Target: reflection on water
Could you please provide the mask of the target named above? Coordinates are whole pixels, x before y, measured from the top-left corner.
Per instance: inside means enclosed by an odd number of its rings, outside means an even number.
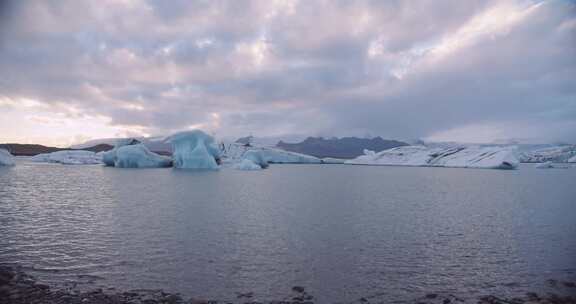
[[[234,299],[236,292],[253,292],[260,300],[284,298],[292,286],[304,286],[319,301],[349,301],[372,295],[393,298],[410,298],[431,291],[451,292],[465,297],[513,289],[519,291],[530,289],[549,278],[574,278],[576,269],[576,170],[536,170],[529,167],[514,171],[396,167],[276,165],[261,172],[222,170],[218,172],[197,172],[167,169],[117,169],[98,166],[68,166],[22,162],[14,168],[0,168],[0,261],[22,264],[47,283],[87,283],[124,289],[157,288],[210,299]]]

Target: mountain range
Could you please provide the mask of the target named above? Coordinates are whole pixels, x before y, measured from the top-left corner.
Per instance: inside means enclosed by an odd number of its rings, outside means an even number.
[[[349,159],[357,157],[364,154],[363,152],[365,149],[377,152],[401,146],[407,146],[408,144],[404,142],[393,140],[387,140],[380,137],[368,138],[349,137],[337,138],[332,138],[326,139],[322,137],[309,137],[298,143],[288,143],[281,141],[278,142],[277,147],[288,151],[306,154],[322,158],[327,157]]]
[[[40,145],[38,144],[26,144],[8,143],[6,144],[0,144],[0,148],[4,149],[8,151],[13,155],[18,156],[32,156],[43,153],[50,153],[58,151],[69,150],[75,150],[77,149],[64,148],[60,148]],[[107,151],[113,148],[113,146],[106,144],[99,144],[85,148],[81,149],[94,152]]]

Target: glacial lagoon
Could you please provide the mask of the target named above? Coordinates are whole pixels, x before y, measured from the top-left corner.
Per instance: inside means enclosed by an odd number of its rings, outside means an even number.
[[[120,289],[159,289],[210,300],[235,300],[239,294],[253,293],[252,299],[264,301],[285,299],[293,286],[304,286],[317,303],[352,302],[366,296],[382,300],[412,299],[429,292],[448,292],[464,298],[488,294],[503,294],[537,290],[548,279],[575,280],[576,270],[576,168],[540,170],[524,165],[518,170],[505,170],[327,165],[274,165],[263,171],[241,171],[230,169],[215,171],[193,171],[173,169],[117,169],[98,165],[78,166],[26,162],[19,160],[17,166],[0,168],[0,262],[20,264],[43,283],[61,286],[71,285]]]

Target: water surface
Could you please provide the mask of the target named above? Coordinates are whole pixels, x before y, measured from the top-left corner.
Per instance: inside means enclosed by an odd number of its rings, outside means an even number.
[[[14,168],[0,168],[0,261],[21,264],[45,282],[60,284],[67,282],[122,289],[162,289],[200,298],[220,300],[235,299],[237,292],[254,292],[255,300],[283,300],[295,285],[304,286],[318,303],[355,301],[360,298],[373,296],[381,300],[412,299],[429,292],[450,292],[465,297],[495,293],[520,292],[537,288],[547,279],[575,278],[576,272],[576,169],[539,170],[528,166],[512,171],[469,169],[350,166],[340,165],[276,165],[259,172],[229,170],[199,172],[168,169],[119,169],[96,166],[69,166],[21,162]]]

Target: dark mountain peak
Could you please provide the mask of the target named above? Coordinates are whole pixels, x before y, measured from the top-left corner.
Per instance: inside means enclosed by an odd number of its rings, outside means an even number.
[[[276,146],[288,151],[302,153],[319,157],[353,158],[363,154],[364,149],[368,149],[377,152],[395,147],[407,145],[406,143],[393,140],[386,140],[378,136],[373,138],[344,137],[340,138],[333,137],[328,139],[321,137],[309,137],[298,143],[287,143],[280,140]]]

